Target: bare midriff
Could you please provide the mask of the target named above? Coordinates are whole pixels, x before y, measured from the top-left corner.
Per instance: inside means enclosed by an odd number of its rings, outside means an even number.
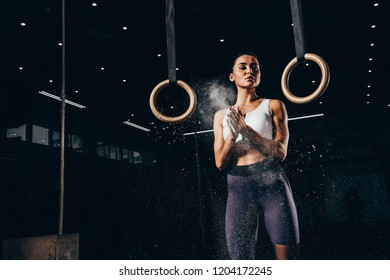
[[[236,165],[239,166],[243,166],[253,164],[262,161],[268,157],[262,153],[252,145],[248,142],[244,140],[243,140],[236,143],[233,150],[233,154],[236,159]]]

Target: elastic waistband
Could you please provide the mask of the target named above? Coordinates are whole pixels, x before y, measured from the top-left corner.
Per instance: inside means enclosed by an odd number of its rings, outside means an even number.
[[[227,174],[235,176],[251,176],[256,174],[260,174],[265,171],[271,169],[276,171],[280,169],[281,167],[279,163],[275,160],[272,158],[268,158],[264,160],[253,164],[241,166],[234,166],[227,171]]]

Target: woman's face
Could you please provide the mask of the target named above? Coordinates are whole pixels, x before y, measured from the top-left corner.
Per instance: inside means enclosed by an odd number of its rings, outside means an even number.
[[[235,83],[238,86],[246,88],[254,88],[258,86],[260,82],[261,70],[260,72],[259,63],[255,56],[249,55],[242,55],[237,58],[233,67],[232,71],[229,76],[230,81]]]

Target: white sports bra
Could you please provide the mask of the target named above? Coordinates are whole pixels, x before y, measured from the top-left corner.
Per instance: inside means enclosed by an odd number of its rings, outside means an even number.
[[[254,111],[249,111],[245,116],[245,122],[252,128],[262,136],[269,139],[272,139],[273,132],[272,121],[271,113],[269,107],[270,99],[264,99]],[[223,121],[223,136],[226,141],[229,134],[230,130],[229,126],[228,126],[226,114],[228,111],[227,109]],[[240,133],[235,142],[241,141],[243,137]]]

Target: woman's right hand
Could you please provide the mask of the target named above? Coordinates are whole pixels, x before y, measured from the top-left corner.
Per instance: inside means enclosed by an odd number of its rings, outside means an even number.
[[[236,128],[235,127],[234,122],[232,118],[232,109],[230,106],[227,110],[227,123],[230,129],[231,133],[231,137],[234,139],[236,139],[238,137],[238,133]]]

